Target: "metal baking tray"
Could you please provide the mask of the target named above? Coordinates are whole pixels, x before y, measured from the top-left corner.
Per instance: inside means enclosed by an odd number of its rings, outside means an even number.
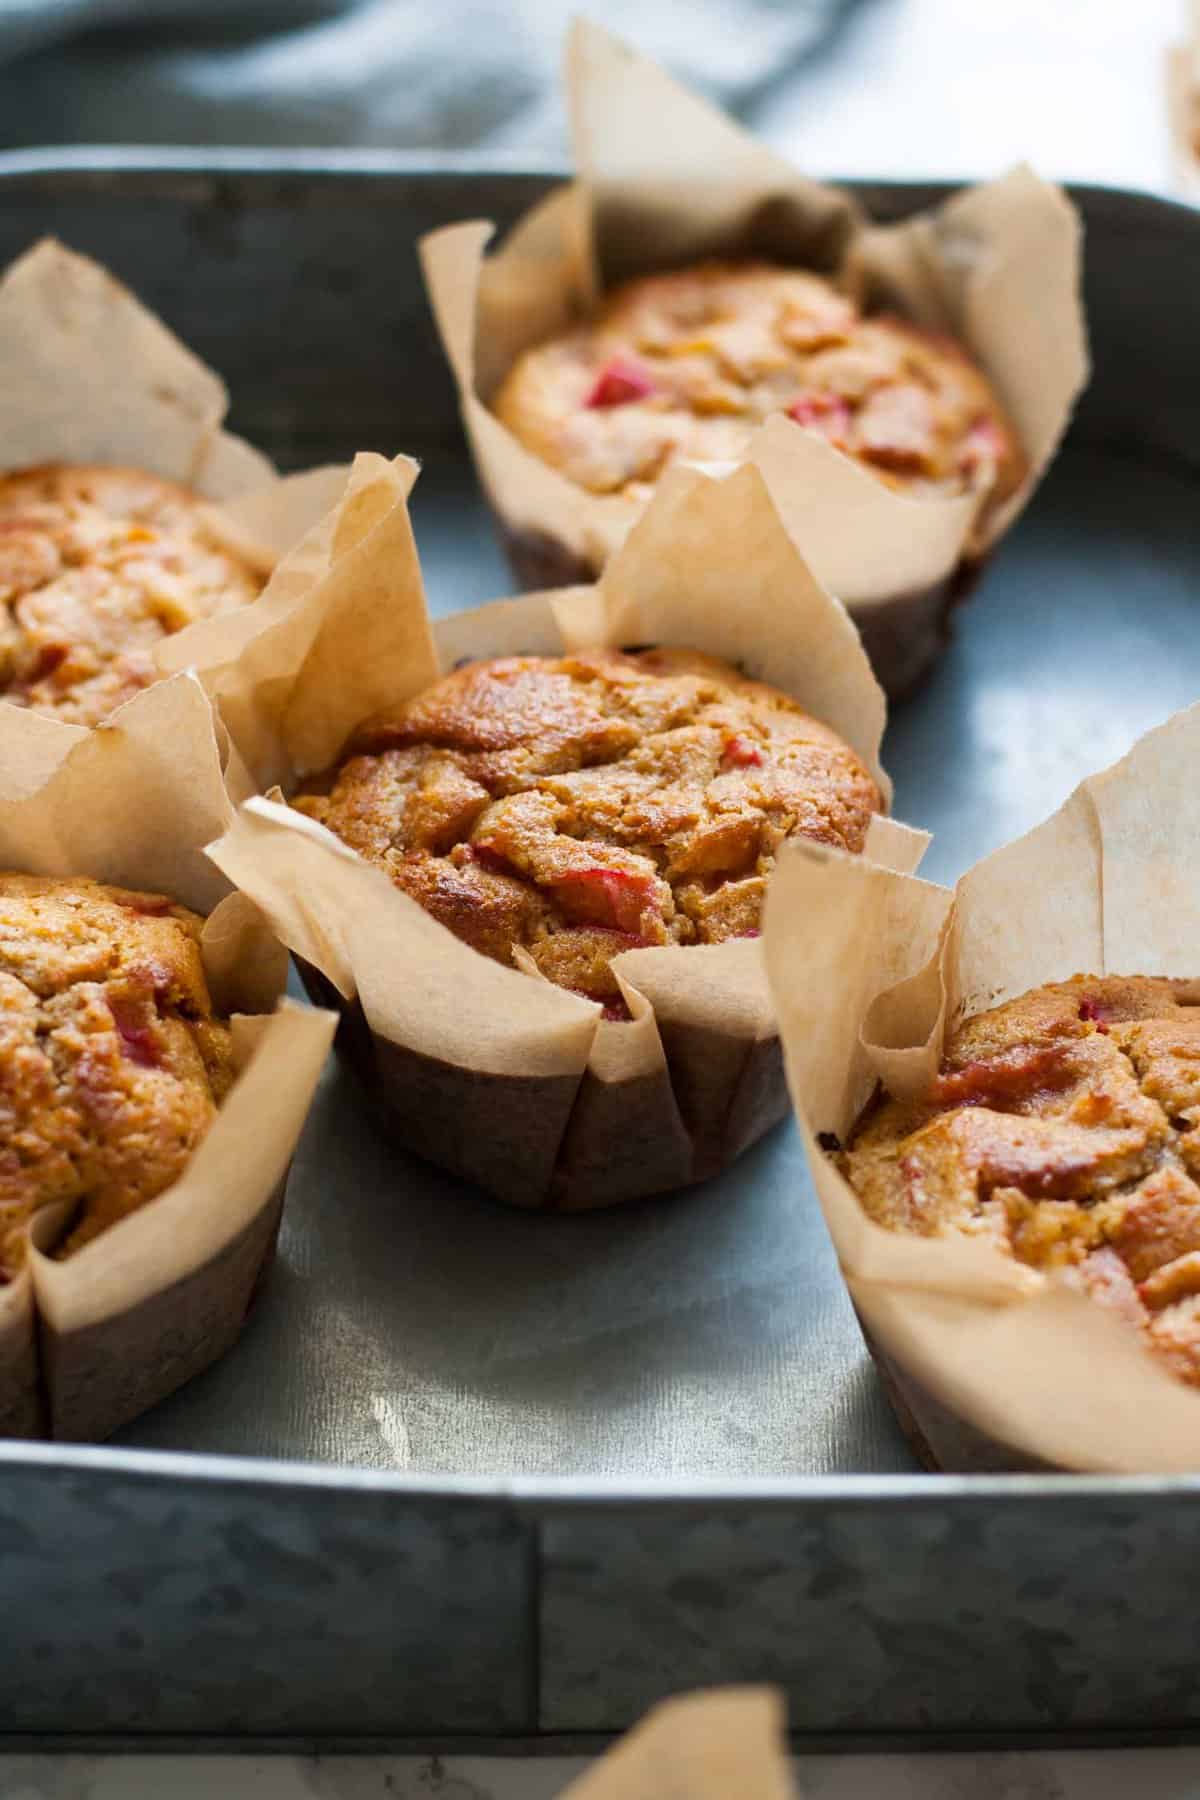
[[[544,1218],[506,1211],[378,1138],[351,1080],[331,1064],[296,1162],[278,1268],[243,1341],[226,1360],[102,1449],[0,1445],[0,1743],[559,1745],[621,1730],[661,1694],[730,1678],[778,1681],[801,1740],[844,1745],[1188,1736],[1200,1729],[1192,1584],[1200,1543],[1200,1480],[920,1476],[890,1416],[841,1285],[792,1130],[781,1128],[713,1183],[606,1215]],[[1062,458],[958,622],[954,645],[930,682],[895,716],[885,747],[900,816],[937,833],[925,872],[942,880],[1051,811],[1075,782],[1200,691],[1200,363],[1195,340],[1200,214],[1147,196],[1081,189],[1096,375]],[[229,380],[235,427],[290,467],[367,448],[421,455],[415,523],[436,610],[473,605],[509,588],[464,452],[453,399],[425,305],[412,244],[430,226],[473,215],[510,222],[548,187],[553,172],[397,157],[83,151],[0,157],[0,260],[47,231],[107,262]],[[934,184],[859,188],[877,217],[899,217],[945,191]]]

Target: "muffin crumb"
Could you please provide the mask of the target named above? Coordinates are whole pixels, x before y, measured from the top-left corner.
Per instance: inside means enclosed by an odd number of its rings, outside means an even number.
[[[977,1236],[1035,1269],[1057,1273],[1140,1330],[1147,1344],[1179,1379],[1200,1386],[1200,994],[1194,982],[1161,978],[1076,975],[1070,981],[1041,987],[968,1020],[950,1035],[937,1076],[924,1100],[910,1105],[879,1095],[858,1125],[839,1164],[870,1217],[892,1231]]]
[[[1025,459],[989,381],[954,340],[889,315],[863,316],[849,297],[815,274],[759,263],[714,262],[636,279],[613,289],[590,320],[521,355],[492,402],[495,414],[525,447],[586,491],[645,500],[664,467],[679,459],[726,462],[742,455],[752,431],[774,414],[784,415],[867,467],[886,484],[916,495],[977,494],[991,507],[1013,493],[1023,476]]]
[[[0,476],[0,699],[77,725],[94,726],[156,678],[153,649],[161,640],[197,620],[247,604],[259,595],[260,574],[216,539],[203,502],[179,486],[135,470],[113,467],[49,465]]]
[[[76,1206],[76,1219],[55,1254],[66,1257],[171,1185],[182,1173],[233,1080],[232,1045],[227,1023],[213,1015],[200,954],[201,918],[160,895],[125,890],[91,881],[2,873],[0,888],[0,1279],[9,1280],[24,1266],[26,1226],[40,1209],[55,1202]]]
[[[548,980],[603,1003],[610,1017],[626,1016],[611,960],[624,949],[757,936],[766,880],[780,844],[795,834],[858,853],[882,796],[855,752],[789,698],[711,658],[675,649],[632,652],[600,650],[556,658],[512,657],[462,666],[400,708],[359,728],[335,772],[313,781],[292,803],[374,863],[464,942],[505,965],[523,948]]]

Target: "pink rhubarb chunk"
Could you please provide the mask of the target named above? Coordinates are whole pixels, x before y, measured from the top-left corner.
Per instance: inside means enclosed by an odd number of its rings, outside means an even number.
[[[729,769],[762,766],[764,759],[761,749],[752,739],[739,735],[735,735],[726,741],[722,755],[722,767]]]
[[[584,403],[589,409],[604,409],[622,405],[645,398],[656,390],[656,384],[644,368],[629,358],[617,355],[613,357],[602,369]]]
[[[1081,1020],[1096,1023],[1098,1031],[1105,1034],[1109,1032],[1108,1016],[1100,1003],[1093,999],[1085,997],[1080,1003],[1078,1015]]]
[[[836,445],[844,444],[851,418],[849,405],[838,396],[815,391],[800,395],[787,409],[787,416],[803,427],[819,432]]]
[[[1004,434],[994,420],[983,417],[974,422],[963,441],[960,457],[960,464],[965,471],[973,472],[984,466],[995,465],[1002,459],[1006,448]]]
[[[161,1064],[160,1047],[156,1033],[146,1021],[142,1008],[118,998],[108,1001],[124,1056],[141,1067],[153,1068]]]
[[[567,873],[553,883],[553,892],[572,922],[598,925],[634,936],[639,936],[642,914],[647,908],[656,905],[653,878],[623,870],[597,866]]]

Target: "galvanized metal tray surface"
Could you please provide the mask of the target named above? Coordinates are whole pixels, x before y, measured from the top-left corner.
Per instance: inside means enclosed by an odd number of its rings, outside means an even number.
[[[796,1731],[828,1740],[1196,1731],[1200,1721],[1189,1576],[1200,1544],[1200,1483],[917,1476],[846,1302],[792,1130],[782,1127],[716,1182],[607,1215],[549,1219],[511,1213],[379,1139],[349,1076],[331,1064],[295,1163],[278,1269],[242,1343],[225,1361],[99,1451],[0,1445],[0,1733],[155,1741],[545,1739],[621,1729],[658,1695],[701,1681],[767,1677],[787,1687]],[[955,644],[930,682],[896,714],[885,746],[899,815],[936,833],[926,872],[943,881],[1050,811],[1079,779],[1200,691],[1200,363],[1194,346],[1200,215],[1147,197],[1083,190],[1096,378],[1061,461],[959,620]],[[371,448],[423,456],[414,519],[435,609],[473,605],[510,587],[465,456],[412,251],[418,233],[457,217],[513,218],[548,186],[549,174],[392,158],[108,153],[0,157],[0,261],[49,230],[114,267],[230,382],[234,426],[290,466]],[[909,186],[859,190],[878,216],[902,216],[941,190]]]

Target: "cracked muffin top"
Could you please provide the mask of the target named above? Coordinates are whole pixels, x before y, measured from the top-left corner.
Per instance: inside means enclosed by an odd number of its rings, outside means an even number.
[[[778,412],[825,438],[890,485],[921,496],[976,492],[993,505],[1018,486],[1025,465],[1014,432],[986,378],[955,341],[888,316],[863,317],[852,301],[819,276],[763,264],[712,263],[631,281],[611,291],[592,320],[521,355],[494,397],[493,411],[527,448],[585,490],[646,499],[663,468],[676,459],[723,461],[740,457],[753,429]]]
[[[262,574],[216,538],[205,503],[181,487],[135,470],[113,467],[51,465],[0,476],[0,698],[74,724],[93,726],[158,677],[152,654],[157,643],[190,623],[253,601],[262,587]]]
[[[228,1025],[213,1015],[200,954],[201,918],[159,895],[129,891],[83,879],[55,879],[0,872],[0,1280],[10,1279],[23,1264],[25,1227],[36,1212],[51,1203],[74,1204],[75,1218],[57,1253],[66,1256],[169,1187],[180,1176],[234,1078]]]
[[[883,1095],[867,1110],[840,1163],[868,1214],[886,1228],[934,1236],[956,1232],[981,1237],[1038,1270],[1057,1270],[1140,1329],[1147,1343],[1178,1379],[1200,1384],[1200,983],[1156,978],[1080,976],[1035,990],[966,1022],[949,1038],[939,1074],[923,1103],[909,1106]]]
[[[627,1017],[610,961],[624,948],[713,942],[757,933],[766,880],[779,844],[794,834],[859,852],[882,795],[856,753],[791,699],[712,658],[681,650],[654,649],[633,654],[602,650],[554,658],[519,656],[464,665],[409,702],[358,729],[337,766],[291,802],[372,862],[466,943],[506,965],[525,952],[545,978],[605,1004],[610,1017]]]

